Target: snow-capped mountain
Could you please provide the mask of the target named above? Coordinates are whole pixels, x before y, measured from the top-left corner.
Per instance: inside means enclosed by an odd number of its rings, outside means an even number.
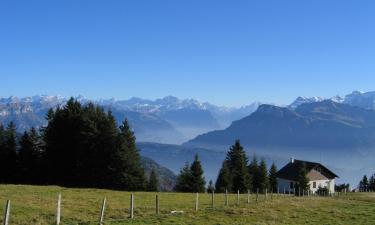
[[[295,109],[299,106],[303,104],[308,103],[320,102],[324,100],[324,98],[318,97],[305,97],[299,96],[301,97],[297,97],[297,99],[292,102],[289,106],[289,108],[294,109]]]
[[[367,109],[374,110],[375,108],[375,91],[369,92],[354,91],[350,94],[346,95],[344,100],[343,103]]]
[[[370,110],[375,110],[375,91],[367,92],[357,91],[353,91],[352,93],[347,95],[344,97],[337,95],[333,97],[329,98],[315,97],[299,97],[291,103],[288,107],[291,109],[295,109],[299,106],[306,103],[311,103],[320,102],[326,100],[330,100],[334,102],[339,103],[347,104],[352,106],[356,106],[362,108]]]
[[[126,117],[130,120],[139,140],[176,144],[181,143],[202,133],[229,126],[232,121],[246,116],[255,111],[259,104],[257,103],[241,108],[233,108],[213,105],[213,104],[200,102],[194,99],[181,99],[171,96],[154,100],[150,100],[133,97],[127,100],[106,99],[96,100],[91,100],[80,95],[74,98],[83,104],[91,102],[102,106],[107,110],[111,110],[119,123]],[[16,123],[17,127],[20,132],[31,127],[40,127],[46,124],[45,116],[49,109],[64,105],[68,99],[61,96],[38,95],[30,97],[20,98],[13,96],[6,98],[0,98],[0,123],[6,124],[12,121]]]

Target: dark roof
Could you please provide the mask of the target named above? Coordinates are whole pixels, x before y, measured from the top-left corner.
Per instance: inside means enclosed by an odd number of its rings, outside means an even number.
[[[297,180],[298,174],[303,165],[305,164],[307,171],[308,172],[309,172],[315,168],[321,168],[321,173],[328,178],[331,179],[338,177],[337,175],[327,168],[321,164],[319,163],[305,161],[299,160],[294,160],[294,163],[290,162],[285,166],[277,172],[277,177],[289,180]]]

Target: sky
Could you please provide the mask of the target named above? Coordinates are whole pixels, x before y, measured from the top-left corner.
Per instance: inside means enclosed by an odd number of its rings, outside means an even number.
[[[338,94],[344,95],[356,90],[375,91],[375,1],[317,0],[261,0],[257,1],[245,0],[110,0],[106,1],[80,0],[32,0],[0,0],[0,96],[6,97],[12,95],[21,97],[39,94],[70,96],[83,95],[91,99],[108,98],[126,99],[134,96],[151,99],[172,95],[182,98],[192,98],[221,105],[238,106],[257,101],[281,104],[287,104],[299,96],[317,96],[330,97]]]

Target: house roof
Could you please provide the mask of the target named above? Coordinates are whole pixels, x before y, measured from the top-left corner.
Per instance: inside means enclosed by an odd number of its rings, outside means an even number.
[[[339,176],[337,176],[337,175],[327,168],[321,164],[319,163],[306,161],[298,160],[294,160],[294,162],[290,162],[277,172],[277,177],[289,180],[297,180],[298,174],[301,168],[302,168],[304,164],[308,173],[312,170],[319,167],[322,174],[323,175],[329,179],[333,179]]]

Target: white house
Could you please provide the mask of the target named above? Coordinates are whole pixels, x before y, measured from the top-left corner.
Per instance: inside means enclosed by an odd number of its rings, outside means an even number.
[[[292,194],[294,192],[295,188],[296,181],[300,170],[304,165],[307,170],[307,176],[309,179],[309,187],[311,192],[314,193],[318,190],[319,187],[327,187],[330,193],[334,193],[335,185],[335,178],[338,178],[338,176],[326,167],[319,163],[305,161],[299,160],[294,160],[294,158],[291,158],[290,162],[277,172],[277,178],[279,191],[282,192],[285,190],[288,194],[289,190]]]

